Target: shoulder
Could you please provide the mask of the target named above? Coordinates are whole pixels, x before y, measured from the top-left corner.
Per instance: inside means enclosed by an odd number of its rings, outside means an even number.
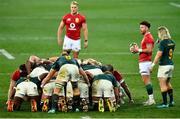
[[[154,39],[151,33],[149,33],[144,36],[145,42],[150,43],[154,43]]]
[[[79,17],[83,19],[86,19],[85,15],[81,14],[78,14],[78,18]]]
[[[66,14],[61,18],[65,19],[69,17],[70,17],[70,13]]]
[[[12,73],[11,79],[15,81],[17,81],[20,77],[20,70],[18,69],[16,70]]]

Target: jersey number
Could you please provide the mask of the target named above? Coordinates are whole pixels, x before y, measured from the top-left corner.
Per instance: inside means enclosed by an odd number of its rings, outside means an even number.
[[[169,59],[172,59],[173,57],[173,50],[171,48],[169,51]]]

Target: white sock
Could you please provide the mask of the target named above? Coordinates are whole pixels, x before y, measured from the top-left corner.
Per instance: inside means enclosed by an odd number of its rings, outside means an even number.
[[[154,100],[154,97],[152,93],[150,96],[149,94],[149,100]]]

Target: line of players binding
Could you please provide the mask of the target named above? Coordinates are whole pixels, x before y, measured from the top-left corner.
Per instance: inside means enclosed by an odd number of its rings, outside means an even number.
[[[8,94],[7,107],[7,111],[11,112],[20,110],[23,101],[29,101],[31,104],[31,111],[35,112],[39,111],[51,113],[60,112],[76,112],[80,111],[87,112],[91,110],[96,110],[100,112],[108,111],[115,112],[119,108],[121,104],[124,104],[126,100],[125,97],[128,97],[130,103],[134,103],[129,89],[121,73],[115,69],[111,64],[105,65],[98,61],[91,58],[85,59],[75,59],[70,56],[66,53],[62,53],[62,56],[58,57],[51,57],[46,59],[40,58],[36,56],[30,56],[25,64],[21,64],[13,73],[11,79]],[[84,76],[88,76],[88,81],[86,80]],[[49,79],[47,82],[47,77]],[[84,72],[85,74],[81,73]]]

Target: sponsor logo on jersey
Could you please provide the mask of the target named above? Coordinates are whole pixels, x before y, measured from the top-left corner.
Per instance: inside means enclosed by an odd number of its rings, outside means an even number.
[[[70,23],[70,30],[76,30],[75,25],[75,23]]]

